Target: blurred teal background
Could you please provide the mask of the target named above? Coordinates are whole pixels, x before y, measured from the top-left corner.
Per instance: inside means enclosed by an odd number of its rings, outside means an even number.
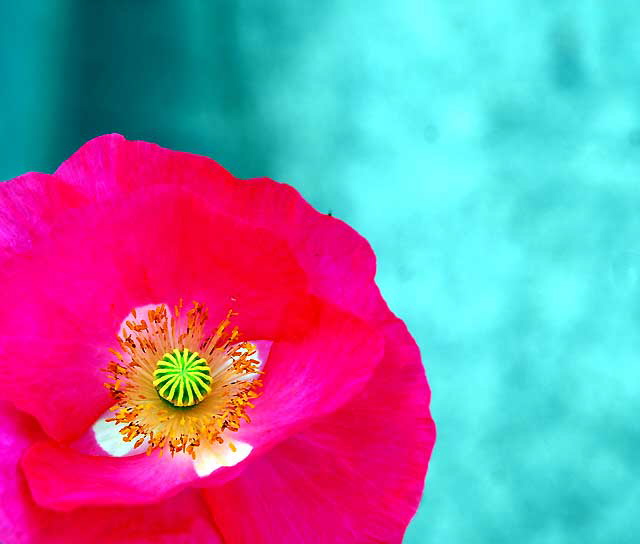
[[[2,153],[0,179],[10,178],[30,170],[50,172],[86,140],[107,131],[213,157],[240,177],[266,176],[295,185],[317,208],[346,220],[370,240],[379,259],[378,281],[393,310],[407,321],[421,347],[433,392],[433,412],[439,431],[422,505],[406,536],[406,543],[631,543],[640,541],[639,425],[640,283],[640,12],[636,0],[352,1],[93,2],[53,0],[0,3],[0,136]]]

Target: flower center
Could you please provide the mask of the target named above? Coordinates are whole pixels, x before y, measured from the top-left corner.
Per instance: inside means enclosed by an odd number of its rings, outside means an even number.
[[[202,401],[205,395],[211,392],[210,386],[212,381],[210,369],[205,359],[199,356],[199,352],[191,352],[187,347],[182,350],[174,349],[172,353],[165,353],[162,359],[158,361],[154,375],[155,379],[153,384],[160,396],[175,406],[192,406]]]
[[[250,422],[246,411],[253,407],[252,400],[259,396],[257,390],[262,384],[259,378],[262,373],[255,344],[240,341],[238,328],[228,329],[234,314],[230,311],[216,329],[206,332],[208,313],[205,307],[194,301],[194,306],[182,317],[182,303],[176,307],[172,316],[164,304],[146,311],[146,319],[137,316],[134,309],[118,338],[122,351],[111,350],[116,358],[109,363],[106,369],[109,379],[105,385],[116,402],[112,408],[114,416],[106,420],[121,426],[118,430],[126,443],[135,440],[134,449],[146,443],[148,454],[157,450],[162,455],[166,449],[172,454],[184,451],[195,459],[197,448],[202,444],[224,444],[227,440],[230,449],[235,451],[233,443],[228,439],[229,433],[238,431],[242,421]]]

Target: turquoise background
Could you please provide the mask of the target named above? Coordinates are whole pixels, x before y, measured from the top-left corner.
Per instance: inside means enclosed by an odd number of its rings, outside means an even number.
[[[98,2],[54,0],[0,3],[0,101],[1,179],[32,170],[49,172],[90,137],[113,131],[176,149],[210,155],[240,177],[268,176],[295,185],[317,208],[346,220],[371,241],[379,261],[378,281],[393,310],[406,320],[421,347],[433,392],[433,414],[440,430],[421,507],[407,534],[406,543],[630,543],[640,541],[639,424],[640,213],[640,8],[631,0],[358,1]]]

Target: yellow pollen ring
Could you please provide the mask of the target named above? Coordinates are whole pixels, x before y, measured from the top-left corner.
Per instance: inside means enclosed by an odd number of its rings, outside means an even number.
[[[165,353],[162,359],[157,362],[155,371],[153,384],[160,396],[175,406],[184,407],[194,406],[203,400],[211,390],[211,372],[206,360],[200,356],[198,352],[193,352],[186,348],[181,351],[177,348],[171,353]]]

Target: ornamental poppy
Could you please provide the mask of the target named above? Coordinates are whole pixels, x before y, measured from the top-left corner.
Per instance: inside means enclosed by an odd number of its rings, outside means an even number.
[[[340,220],[314,211],[293,188],[267,179],[238,180],[210,159],[109,135],[88,142],[52,175],[30,173],[0,185],[0,278],[3,298],[0,313],[0,541],[8,543],[308,542],[329,543],[400,542],[420,499],[436,431],[429,410],[430,393],[417,347],[403,323],[390,312],[374,282],[375,258],[367,242]]]

